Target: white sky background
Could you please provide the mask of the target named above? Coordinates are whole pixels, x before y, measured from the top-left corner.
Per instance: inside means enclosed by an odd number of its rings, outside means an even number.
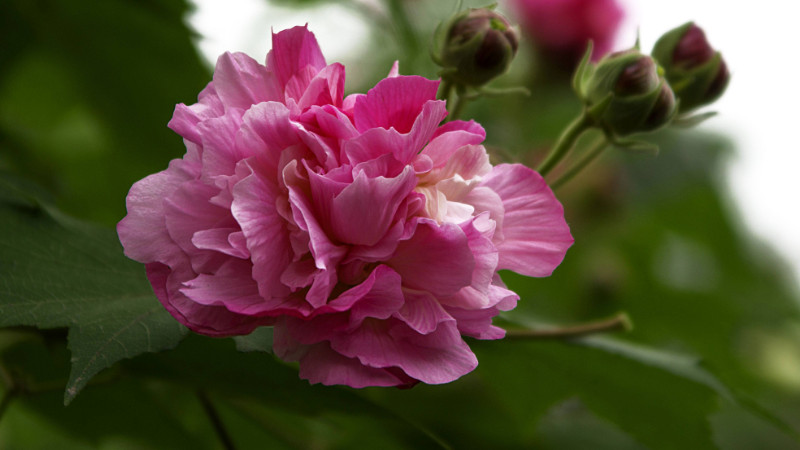
[[[638,28],[643,51],[649,51],[660,34],[692,19],[705,30],[711,44],[721,50],[732,73],[732,80],[725,95],[712,108],[721,114],[704,123],[700,127],[732,136],[738,153],[727,173],[727,182],[737,210],[747,226],[758,236],[767,241],[793,264],[795,277],[800,281],[800,215],[798,211],[800,188],[800,89],[796,80],[800,72],[800,61],[793,45],[798,39],[798,14],[793,2],[782,0],[761,0],[757,3],[722,0],[618,0],[627,10],[626,22],[619,41],[621,48],[633,44]],[[269,29],[277,31],[308,22],[329,61],[346,61],[348,54],[358,53],[367,37],[367,27],[349,9],[335,5],[298,10],[270,6],[266,0],[195,0],[197,11],[189,20],[201,37],[200,50],[210,62],[225,51],[243,51],[262,63],[270,46]]]

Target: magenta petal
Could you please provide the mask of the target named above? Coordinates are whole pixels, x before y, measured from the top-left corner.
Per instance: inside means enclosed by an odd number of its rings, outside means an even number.
[[[567,250],[574,241],[565,220],[562,206],[540,175],[527,167],[517,164],[511,165],[503,164],[495,167],[481,185],[491,188],[501,197],[505,211],[503,219],[503,240],[496,243],[500,256],[498,269],[509,269],[524,275],[541,277],[550,275],[563,259]]]
[[[491,228],[491,222],[487,218],[488,214],[484,214],[468,222],[460,225],[469,239],[469,246],[475,260],[475,265],[470,286],[464,287],[453,296],[439,300],[444,304],[467,309],[478,309],[490,306],[489,289],[497,269],[498,259],[498,251],[492,242],[491,237],[493,229],[484,229],[488,227]]]
[[[309,32],[306,26],[298,26],[272,35],[272,48],[267,57],[267,67],[276,74],[278,82],[282,88],[295,76],[310,65],[316,73],[326,66],[325,60],[318,45],[313,33]]]
[[[316,105],[332,105],[338,107],[342,104],[345,80],[345,68],[340,64],[336,63],[328,66],[323,69],[311,80],[298,100],[298,107],[303,110]]]
[[[356,358],[348,358],[331,349],[329,343],[325,342],[311,347],[300,360],[300,369],[299,376],[313,384],[334,385],[345,385],[355,388],[361,388],[371,386],[394,386],[412,384],[410,377],[399,377],[392,371],[381,368],[370,367],[363,364]]]
[[[207,120],[201,123],[197,127],[202,137],[203,153],[202,157],[204,176],[230,175],[234,174],[236,163],[249,155],[243,154],[236,145],[236,136],[242,124],[242,117],[243,111],[234,109],[223,116]]]
[[[404,297],[401,287],[401,277],[393,270],[387,266],[381,265],[376,268],[362,285],[347,291],[329,304],[332,309],[339,309],[344,305],[348,304],[352,305],[350,309],[349,326],[353,328],[358,327],[367,318],[386,319],[403,306]]]
[[[268,73],[265,67],[243,53],[232,53],[226,52],[218,58],[214,74],[214,87],[219,97],[226,108],[234,108],[247,109],[252,105],[267,101],[283,100],[272,79],[272,74]]]
[[[446,223],[439,225],[429,219],[420,219],[417,223],[412,237],[408,240],[400,242],[388,265],[396,270],[403,278],[404,286],[429,292],[438,297],[446,297],[452,295],[460,289],[471,284],[475,262],[466,235],[457,225]]]
[[[383,368],[397,366],[411,377],[429,384],[438,384],[450,382],[473,370],[477,365],[477,359],[463,340],[456,327],[455,321],[443,322],[431,333],[424,335],[419,334],[400,321],[368,322],[352,333],[338,336],[331,340],[331,347],[345,356],[358,359],[367,366]]]
[[[183,271],[174,272],[168,266],[158,263],[146,264],[147,276],[157,297],[169,312],[181,323],[197,333],[218,337],[248,334],[259,326],[271,324],[273,319],[253,317],[234,313],[221,306],[209,306],[200,304],[187,298],[180,290],[182,281],[190,278],[195,275],[190,271]],[[184,263],[182,267],[187,267],[189,263]]]
[[[394,178],[379,177],[375,178],[368,178],[363,172],[359,172],[351,184],[347,185],[332,201],[331,212],[331,226],[334,234],[341,241],[349,244],[370,246],[376,244],[387,232],[401,203],[411,192],[416,184],[416,177],[412,168],[408,166],[403,173]]]
[[[403,293],[405,300],[402,308],[394,315],[408,325],[411,329],[420,334],[428,334],[436,330],[439,324],[446,321],[452,320],[452,318],[443,308],[436,298],[427,292],[404,289]]]
[[[446,307],[447,312],[456,319],[459,332],[462,334],[479,339],[488,340],[502,339],[506,333],[504,329],[492,325],[492,320],[499,312],[497,308],[492,308],[473,310],[468,310],[451,307]]]
[[[298,174],[296,161],[293,161],[284,168],[284,181],[289,190],[289,199],[295,224],[309,235],[309,248],[314,259],[315,265],[318,270],[317,274],[306,298],[312,306],[319,307],[326,303],[336,283],[336,267],[347,252],[347,247],[334,244],[327,235],[316,214],[312,199],[308,198],[305,189],[306,182]]]
[[[201,274],[191,280],[184,282],[180,292],[200,305],[213,306],[223,306],[231,312],[249,316],[253,316],[267,313],[269,309],[264,299],[258,294],[258,286],[251,276],[252,263],[238,259],[230,259],[213,274]]]
[[[422,111],[423,106],[430,100],[435,100],[439,82],[416,76],[398,76],[391,78],[387,78],[381,81],[364,96],[357,98],[354,111],[356,128],[362,132],[374,128],[393,128],[402,134],[410,131],[417,117]]]
[[[286,223],[277,211],[277,204],[280,193],[276,185],[265,179],[261,174],[253,173],[237,183],[233,189],[234,199],[230,210],[244,233],[253,265],[253,278],[257,281],[260,294],[267,299],[275,297],[286,297],[291,292],[280,280],[280,275],[291,260],[289,239]]]
[[[279,164],[282,155],[286,149],[301,143],[296,130],[290,119],[290,113],[285,105],[275,102],[267,102],[252,107],[244,114],[242,127],[237,138],[238,154],[252,154],[259,160],[259,166],[263,168],[262,175],[267,176],[269,180],[277,180],[280,175]]]
[[[234,233],[242,233],[238,228],[213,228],[215,229],[200,230],[194,233],[191,242],[197,249],[212,250],[232,256],[244,259],[249,258],[249,253],[246,248],[237,247],[232,244],[230,236]]]
[[[406,134],[392,127],[388,129],[379,127],[368,129],[359,136],[346,143],[344,149],[350,163],[354,165],[376,159],[388,154],[392,155],[398,162],[404,165],[411,163],[425,145],[436,130],[439,123],[446,115],[444,101],[429,101],[423,105],[421,111]]]
[[[202,139],[196,126],[201,122],[213,118],[218,117],[224,114],[224,107],[216,92],[212,82],[210,82],[198,97],[200,101],[198,103],[188,106],[181,104],[176,105],[172,118],[167,126],[185,138],[199,145]]]

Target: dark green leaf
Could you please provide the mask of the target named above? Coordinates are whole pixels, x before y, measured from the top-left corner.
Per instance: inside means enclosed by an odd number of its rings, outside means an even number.
[[[1,182],[0,190],[0,326],[26,325],[41,328],[69,327],[69,347],[72,352],[72,368],[64,400],[68,404],[95,374],[122,359],[173,347],[184,335],[185,329],[174,320],[157,301],[144,275],[143,266],[124,257],[115,232],[90,225],[70,218],[31,197],[22,196],[6,182]]]

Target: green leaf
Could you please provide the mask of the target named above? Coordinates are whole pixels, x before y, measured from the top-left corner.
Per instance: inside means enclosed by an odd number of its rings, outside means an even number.
[[[64,398],[65,403],[69,403],[94,375],[118,361],[145,352],[153,352],[172,347],[185,335],[185,329],[175,321],[157,301],[145,276],[143,267],[123,256],[116,232],[72,219],[24,194],[0,178],[0,326],[34,326],[42,329],[68,327],[69,348],[72,352],[72,367]]]
[[[272,353],[273,339],[273,327],[259,327],[248,335],[242,336],[236,336],[232,338],[236,343],[237,350],[243,352],[259,352]]]
[[[418,424],[413,416],[402,416],[362,395],[362,391],[343,386],[310,385],[307,381],[300,379],[294,365],[282,363],[273,356],[258,352],[235,352],[232,339],[216,339],[191,333],[177,348],[169,352],[147,355],[122,363],[123,370],[138,377],[144,376],[172,383],[182,387],[207,391],[212,399],[220,399],[231,408],[257,422],[262,430],[281,440],[296,443],[291,448],[392,448],[385,445],[387,440],[399,443],[399,448],[437,448],[446,447],[437,436]],[[397,389],[378,388],[389,391],[408,392]],[[330,444],[343,440],[341,445]],[[265,448],[261,445],[252,448]],[[366,428],[369,432],[360,431]]]
[[[696,448],[714,448],[707,416],[716,410],[720,393],[725,392],[712,377],[703,371],[691,360],[656,351],[603,339],[588,339],[575,343],[531,341],[526,342],[512,341],[497,343],[490,352],[485,347],[479,355],[483,367],[494,379],[513,380],[507,383],[493,383],[492,387],[503,401],[518,415],[536,420],[555,403],[577,396],[590,410],[614,423],[641,443],[653,449]],[[526,373],[526,378],[514,380],[513,372]]]

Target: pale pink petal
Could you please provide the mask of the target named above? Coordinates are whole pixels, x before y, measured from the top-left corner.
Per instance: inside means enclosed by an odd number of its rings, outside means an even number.
[[[399,76],[399,61],[395,60],[388,74],[387,73],[387,78],[394,78]]]
[[[565,220],[562,206],[540,175],[527,167],[517,164],[511,165],[503,164],[495,167],[481,184],[494,190],[501,198],[505,212],[503,219],[503,240],[495,243],[500,253],[499,269],[509,269],[524,275],[541,277],[550,275],[563,259],[567,250],[574,241]]]
[[[199,175],[200,168],[198,164],[176,159],[171,162],[169,168],[161,172],[149,176],[135,183],[131,188],[126,199],[126,203],[128,214],[117,224],[117,231],[124,249],[125,256],[143,263],[159,261],[165,262],[171,260],[173,253],[180,250],[167,232],[163,200],[174,191],[183,183],[193,179]]]
[[[246,109],[261,102],[282,100],[282,96],[278,92],[274,83],[271,79],[272,75],[262,65],[243,53],[232,53],[226,52],[218,58],[214,74],[214,87],[217,94],[226,108],[235,108]]]
[[[432,159],[434,167],[440,167],[445,165],[456,150],[466,145],[477,145],[484,141],[485,137],[485,132],[483,128],[473,121],[466,122],[460,121],[451,121],[438,128],[434,134],[430,142],[425,148],[422,153],[428,156]]]
[[[199,231],[220,228],[228,229],[237,227],[229,210],[210,203],[210,199],[218,193],[219,189],[215,186],[209,185],[199,180],[184,182],[180,187],[166,197],[163,202],[166,227],[172,240],[190,257],[193,269],[198,273],[210,270],[226,260],[229,256],[213,251],[199,249],[193,244],[192,239],[195,233]]]
[[[419,219],[415,224],[413,235],[410,239],[400,242],[395,253],[387,263],[402,276],[404,285],[409,288],[428,291],[438,297],[446,297],[454,294],[460,289],[471,284],[475,262],[466,235],[457,225],[446,223],[439,225],[429,219]]]

